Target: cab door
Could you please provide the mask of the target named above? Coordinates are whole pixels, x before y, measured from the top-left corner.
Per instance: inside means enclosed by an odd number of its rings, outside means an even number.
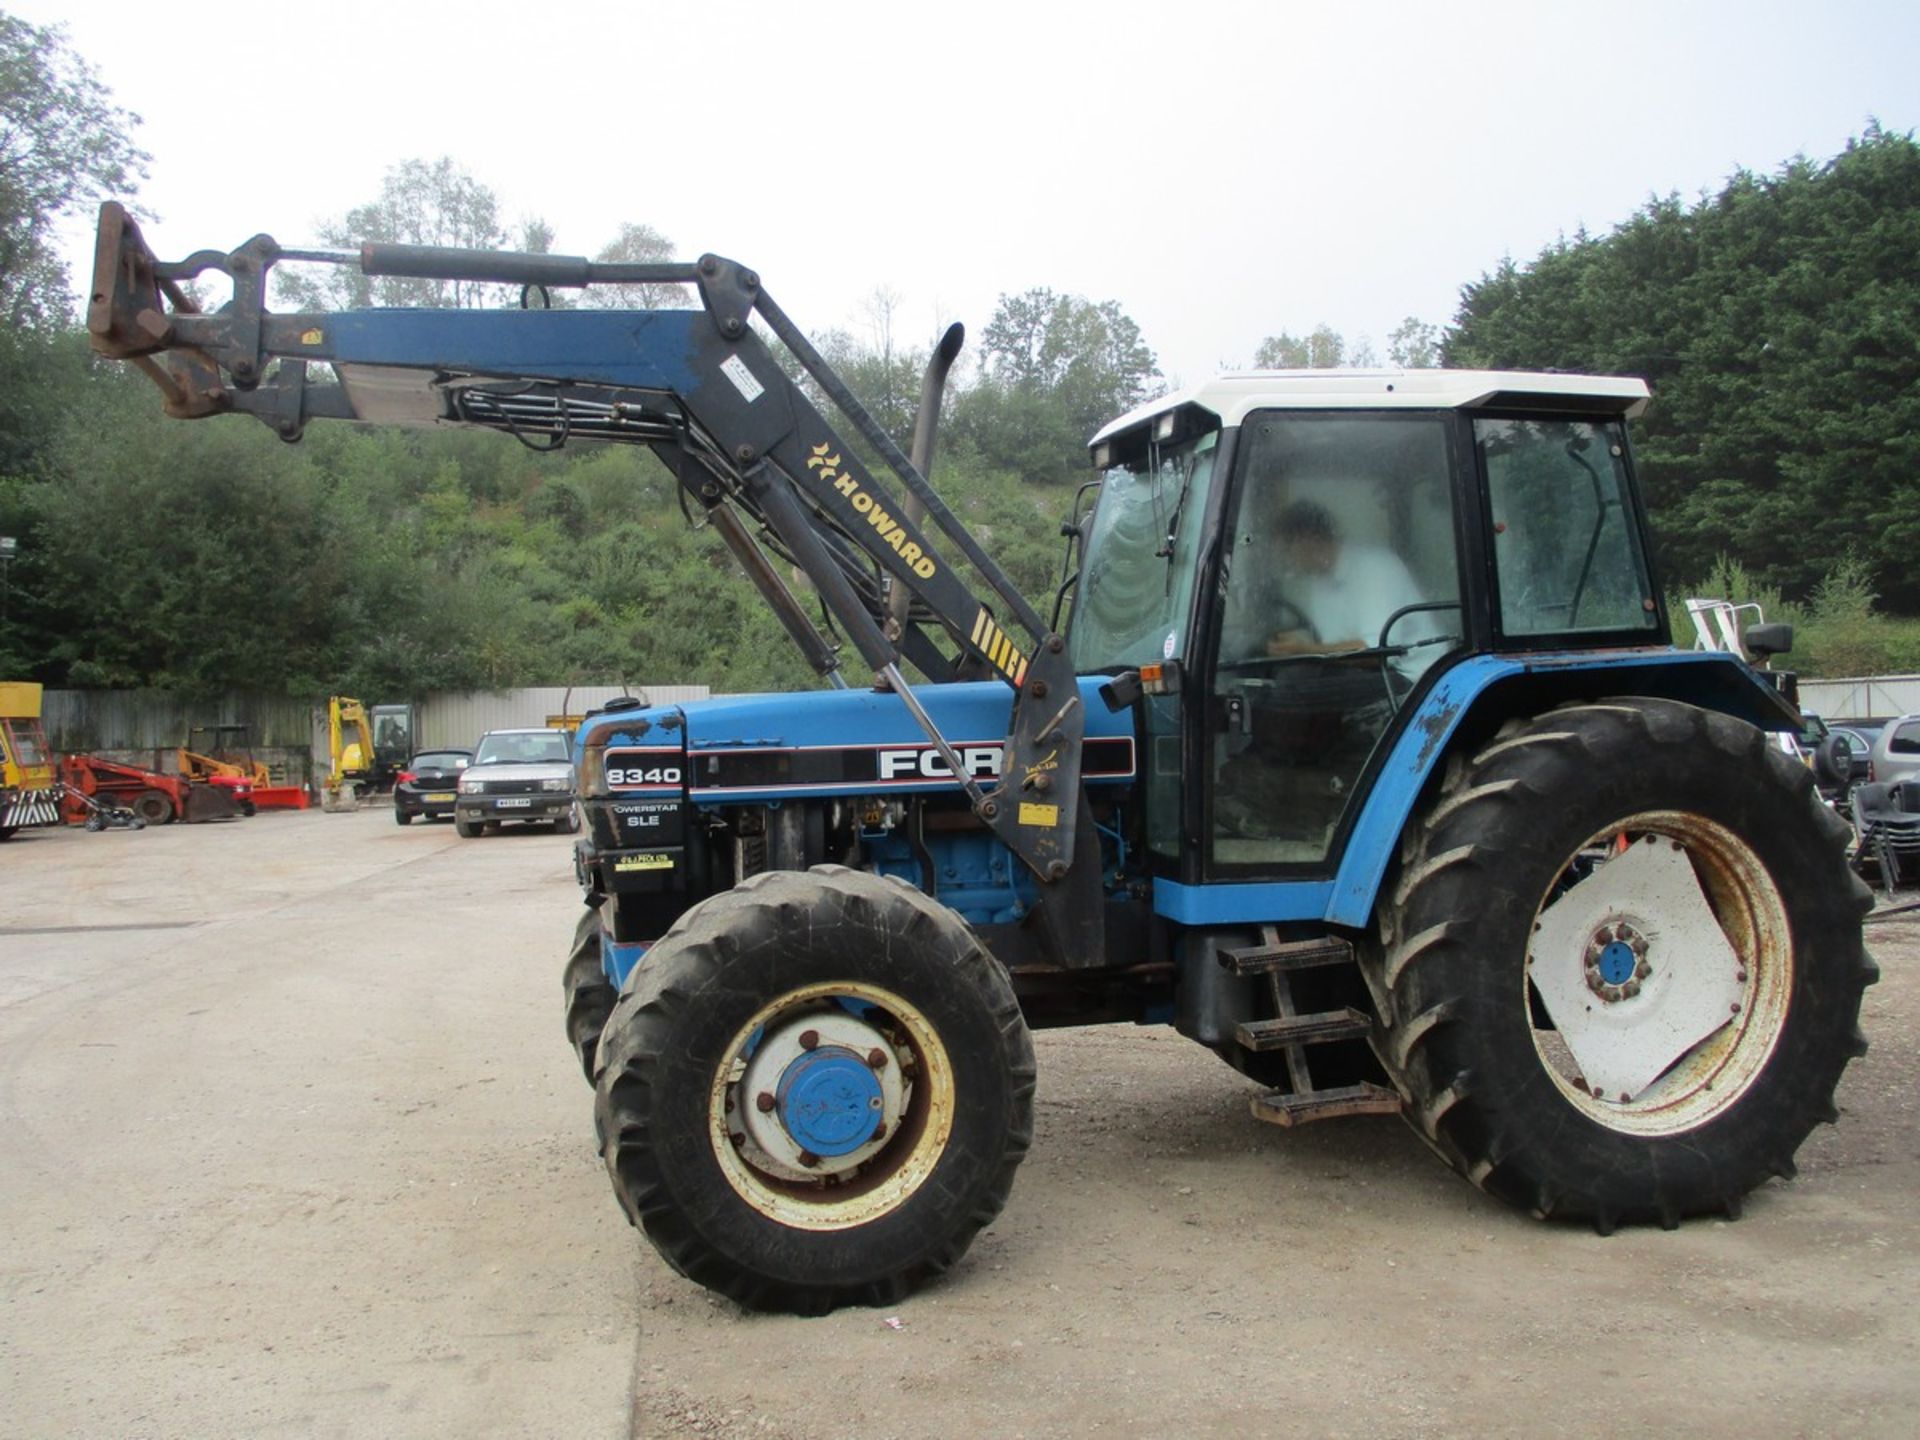
[[[1430,672],[1463,647],[1466,634],[1458,505],[1461,445],[1456,418],[1449,411],[1255,411],[1241,427],[1234,480],[1227,503],[1205,709],[1206,871],[1210,878],[1305,875],[1327,872],[1363,799],[1369,764]]]

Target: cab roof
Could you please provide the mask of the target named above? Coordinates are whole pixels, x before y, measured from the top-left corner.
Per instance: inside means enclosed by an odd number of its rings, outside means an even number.
[[[1238,426],[1250,412],[1262,409],[1392,408],[1435,409],[1517,408],[1522,410],[1556,408],[1633,418],[1643,411],[1651,395],[1646,382],[1640,378],[1535,372],[1427,369],[1338,369],[1330,370],[1264,370],[1227,372],[1152,400],[1103,427],[1088,443],[1093,447],[1171,413],[1194,407],[1210,413],[1225,427]]]

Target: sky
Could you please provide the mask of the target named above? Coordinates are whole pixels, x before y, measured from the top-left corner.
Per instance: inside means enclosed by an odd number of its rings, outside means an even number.
[[[548,221],[560,253],[592,254],[629,221],[653,225],[688,259],[710,250],[750,264],[802,329],[870,338],[875,292],[892,294],[896,342],[921,345],[955,318],[978,340],[1000,295],[1041,287],[1121,304],[1174,382],[1249,363],[1262,337],[1327,325],[1385,355],[1387,334],[1409,315],[1440,326],[1454,317],[1461,285],[1575,232],[1606,233],[1654,196],[1712,193],[1739,169],[1771,173],[1795,155],[1827,159],[1875,119],[1888,131],[1920,128],[1920,3],[1612,0],[1605,4],[1374,0],[1367,4],[968,0],[964,3],[519,3],[332,0],[308,13],[284,4],[227,7],[190,26],[159,0],[0,0],[0,8],[37,24],[59,23],[121,105],[143,117],[135,137],[153,159],[132,209],[162,259],[235,246],[262,230],[292,248],[377,193],[386,170],[405,160],[450,157],[501,196],[507,215]],[[90,273],[91,216],[68,234],[75,283]]]

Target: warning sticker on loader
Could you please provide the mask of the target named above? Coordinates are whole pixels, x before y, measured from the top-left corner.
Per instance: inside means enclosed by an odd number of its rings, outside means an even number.
[[[751,403],[759,398],[764,392],[764,388],[738,354],[730,356],[720,364],[720,369],[733,384],[746,402]]]

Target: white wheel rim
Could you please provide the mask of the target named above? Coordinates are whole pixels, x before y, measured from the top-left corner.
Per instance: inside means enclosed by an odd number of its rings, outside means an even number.
[[[716,1072],[708,1103],[710,1143],[721,1169],[735,1192],[754,1209],[786,1226],[815,1231],[849,1230],[895,1210],[930,1176],[945,1148],[953,1126],[955,1088],[952,1062],[933,1025],[920,1010],[892,991],[860,982],[827,982],[797,989],[762,1007],[736,1034]],[[879,1052],[873,1089],[880,1102],[875,1112],[885,1131],[837,1155],[814,1155],[786,1128],[784,1099],[763,1110],[761,1097],[775,1095],[807,1053],[827,1054],[830,1050],[858,1056]],[[843,999],[871,1009],[858,1013],[840,1004]]]
[[[1636,814],[1591,836],[1544,897],[1536,913],[1522,994],[1536,1052],[1558,1090],[1584,1114],[1612,1130],[1642,1136],[1680,1133],[1701,1126],[1741,1098],[1764,1070],[1786,1021],[1793,980],[1792,934],[1779,890],[1752,849],[1725,827],[1695,814],[1660,811]],[[1555,1024],[1543,1027],[1532,1012],[1536,995]]]

